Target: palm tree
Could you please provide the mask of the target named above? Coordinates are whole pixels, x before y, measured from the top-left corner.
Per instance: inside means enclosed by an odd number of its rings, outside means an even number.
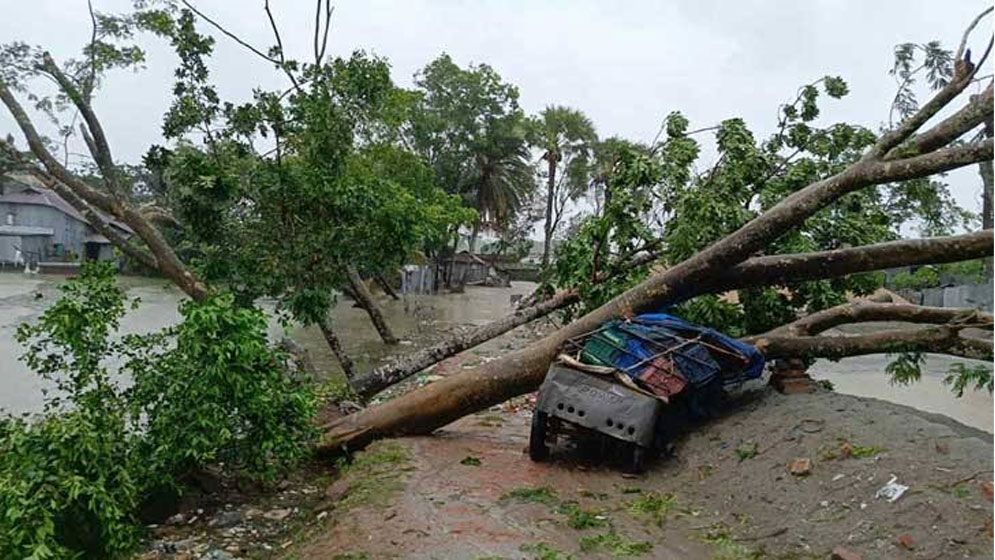
[[[533,146],[543,151],[540,160],[545,162],[547,187],[542,266],[546,267],[549,262],[552,238],[559,223],[568,200],[574,200],[586,192],[589,185],[591,173],[590,165],[591,151],[598,138],[592,123],[581,111],[561,106],[548,106],[533,122],[530,139]]]
[[[469,204],[475,207],[479,213],[470,241],[471,251],[481,226],[487,226],[499,231],[508,224],[521,207],[534,187],[532,171],[528,161],[529,155],[527,145],[520,135],[490,135],[474,149],[474,164],[467,180],[464,192]]]

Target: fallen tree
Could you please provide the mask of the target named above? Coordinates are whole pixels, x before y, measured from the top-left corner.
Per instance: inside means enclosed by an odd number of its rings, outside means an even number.
[[[871,245],[810,253],[773,255],[751,258],[720,275],[710,282],[694,287],[688,296],[765,285],[776,285],[789,280],[794,281],[829,278],[895,267],[955,262],[990,256],[993,242],[992,229],[968,234],[935,238],[902,240]],[[530,306],[521,308],[502,318],[462,333],[455,334],[433,345],[402,356],[353,381],[353,388],[361,397],[368,398],[388,387],[446,358],[476,346],[508,331],[578,302],[578,294],[572,290],[561,290],[548,298]],[[659,258],[658,253],[648,253],[632,258],[627,267],[646,266]]]
[[[873,185],[924,177],[993,159],[992,139],[960,145],[952,143],[992,116],[992,89],[990,84],[983,95],[967,103],[961,110],[914,137],[940,110],[947,106],[974,81],[977,66],[959,64],[951,80],[932,99],[894,129],[883,134],[857,161],[836,173],[789,194],[758,217],[684,261],[655,274],[620,295],[532,345],[485,364],[438,381],[395,399],[326,424],[320,449],[333,453],[345,447],[354,448],[380,437],[429,432],[461,417],[537,388],[561,345],[570,338],[592,330],[607,320],[637,314],[688,298],[699,286],[708,285],[841,197]]]

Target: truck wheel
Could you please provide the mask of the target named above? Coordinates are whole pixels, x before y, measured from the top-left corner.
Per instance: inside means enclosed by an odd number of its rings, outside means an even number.
[[[529,444],[529,455],[532,460],[538,462],[545,460],[549,454],[549,449],[546,444],[547,426],[547,413],[537,410],[533,413]]]
[[[632,444],[630,471],[635,474],[639,474],[643,473],[645,469],[646,449],[641,446],[634,444]]]

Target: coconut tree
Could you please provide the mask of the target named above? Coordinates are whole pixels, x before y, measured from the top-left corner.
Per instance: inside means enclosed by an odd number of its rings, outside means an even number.
[[[593,148],[598,139],[591,120],[578,110],[562,106],[547,106],[532,123],[530,138],[532,145],[542,151],[540,163],[545,169],[546,189],[544,235],[542,262],[544,268],[548,265],[551,249],[551,241],[565,209],[566,202],[577,198],[588,189],[590,182],[590,162]]]

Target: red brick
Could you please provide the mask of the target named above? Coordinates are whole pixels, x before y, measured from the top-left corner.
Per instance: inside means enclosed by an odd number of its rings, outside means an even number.
[[[789,466],[789,471],[792,475],[799,476],[806,476],[811,473],[812,463],[810,458],[796,458]]]
[[[900,534],[896,539],[896,543],[902,548],[907,550],[911,550],[915,548],[915,544],[914,540],[910,534]]]
[[[863,556],[846,548],[841,546],[838,546],[833,549],[831,559],[834,560],[863,560]]]

